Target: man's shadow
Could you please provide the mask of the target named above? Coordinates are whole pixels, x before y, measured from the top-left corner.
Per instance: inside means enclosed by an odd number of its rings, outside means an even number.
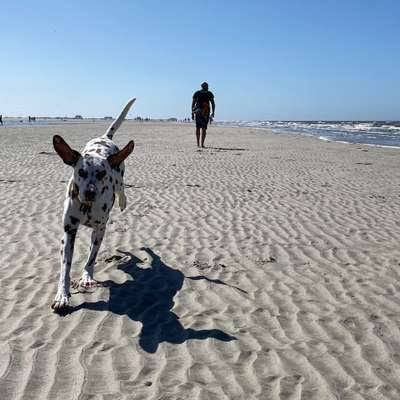
[[[183,273],[164,264],[159,257],[151,249],[143,248],[152,257],[151,268],[141,268],[136,265],[142,261],[129,252],[120,252],[131,257],[130,260],[117,267],[131,276],[133,280],[127,280],[120,284],[110,280],[102,283],[104,287],[109,287],[110,292],[109,301],[85,302],[71,309],[71,313],[80,309],[87,309],[99,311],[110,311],[119,315],[127,315],[130,319],[143,323],[139,338],[139,343],[143,350],[149,353],[156,353],[159,343],[166,342],[179,344],[191,339],[203,339],[212,338],[223,341],[237,340],[236,338],[218,329],[204,330],[185,329],[181,324],[177,315],[171,311],[174,305],[173,299],[182,287],[185,277]],[[190,277],[190,279],[207,279],[202,277]]]
[[[205,148],[213,150],[224,151],[246,151],[249,149],[243,148],[236,148],[222,147],[218,147],[206,146]]]

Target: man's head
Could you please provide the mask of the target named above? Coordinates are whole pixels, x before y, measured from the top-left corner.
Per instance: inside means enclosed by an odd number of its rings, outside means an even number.
[[[203,82],[201,85],[201,88],[204,90],[208,90],[208,83],[207,82]]]

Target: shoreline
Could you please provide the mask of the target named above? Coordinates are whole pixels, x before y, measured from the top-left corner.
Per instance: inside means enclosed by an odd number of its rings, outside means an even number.
[[[278,135],[282,134],[299,135],[307,137],[313,137],[323,141],[329,142],[358,145],[362,145],[400,149],[400,143],[396,145],[381,144],[369,143],[346,140],[336,139],[326,136],[309,132],[301,132],[286,130],[283,128],[278,129],[271,127],[249,126],[232,123],[220,122],[216,121],[208,126],[213,127],[220,127],[240,129],[254,129],[264,131]],[[70,118],[64,122],[61,118],[38,118],[38,120],[31,122],[26,121],[20,122],[16,121],[15,123],[2,125],[5,127],[42,126],[56,126],[68,124],[92,124],[111,123],[111,120],[107,120],[103,118],[86,118],[82,120]],[[136,121],[131,119],[127,122],[139,124],[143,123],[147,124],[151,123],[160,124],[166,123],[167,124],[190,125],[194,126],[194,122],[176,121],[150,120],[148,121]],[[350,135],[355,133],[348,131]]]

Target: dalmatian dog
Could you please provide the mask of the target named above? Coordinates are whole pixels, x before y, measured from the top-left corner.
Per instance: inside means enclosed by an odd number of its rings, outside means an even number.
[[[69,300],[70,296],[70,272],[76,235],[80,224],[92,228],[90,252],[78,285],[88,288],[97,284],[93,277],[95,261],[104,236],[107,222],[116,197],[122,212],[126,206],[126,199],[123,180],[124,172],[124,160],[133,152],[135,142],[131,141],[120,151],[112,140],[115,132],[122,123],[135,99],[131,99],[127,104],[119,116],[111,125],[103,136],[89,141],[81,154],[69,146],[62,137],[55,135],[53,139],[53,147],[65,164],[72,166],[74,170],[67,186],[63,218],[64,232],[61,249],[61,268],[57,294],[52,305],[53,310],[60,312],[67,309],[70,305]]]

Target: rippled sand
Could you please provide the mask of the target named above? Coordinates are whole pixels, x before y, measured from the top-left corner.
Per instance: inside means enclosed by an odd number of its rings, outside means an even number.
[[[211,127],[206,150],[196,150],[192,125],[166,124],[137,124],[127,121],[116,135],[115,140],[121,146],[133,137],[137,147],[126,163],[127,210],[114,209],[97,263],[95,276],[104,286],[85,293],[73,291],[71,314],[61,318],[50,309],[58,281],[62,207],[65,187],[71,171],[52,151],[51,136],[59,133],[79,151],[89,139],[103,134],[108,124],[84,124],[32,127],[0,127],[0,258],[0,399],[131,399],[175,400],[180,399],[277,399],[304,400],[347,399],[400,399],[400,247],[400,150],[329,143],[306,137],[272,134],[256,130]],[[90,232],[85,227],[78,232],[71,279],[79,278],[88,253]]]

